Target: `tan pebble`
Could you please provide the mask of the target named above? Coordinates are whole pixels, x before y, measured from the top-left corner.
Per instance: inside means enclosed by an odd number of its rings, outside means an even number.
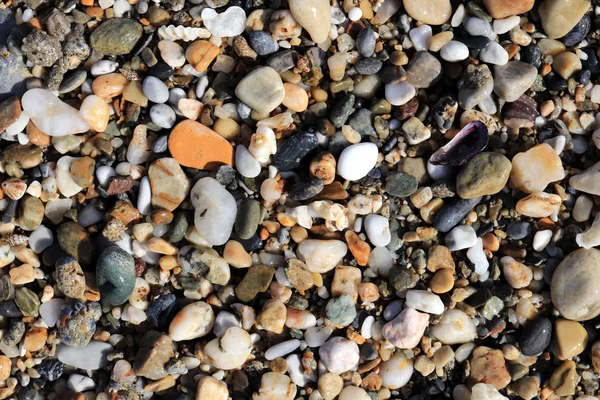
[[[507,344],[502,347],[502,352],[506,360],[511,361],[516,360],[521,354],[520,350],[515,346],[510,344]]]
[[[356,260],[358,265],[362,266],[366,266],[368,264],[369,256],[371,251],[371,247],[367,242],[363,240],[355,233],[353,231],[347,230],[345,233],[345,238],[349,249]]]
[[[286,321],[287,313],[286,306],[280,300],[270,299],[264,305],[261,312],[257,315],[257,327],[276,334],[282,333]]]
[[[429,51],[434,52],[438,52],[443,47],[450,42],[453,38],[453,32],[449,31],[444,31],[446,32],[441,32],[431,37],[428,41],[428,47]]]
[[[435,369],[435,363],[424,355],[419,355],[415,360],[414,365],[414,369],[416,370],[424,376],[427,376],[432,373]]]
[[[211,42],[204,40],[197,40],[190,44],[185,52],[185,56],[188,62],[199,72],[205,72],[213,61],[218,56],[220,51],[219,47]]]
[[[26,334],[23,344],[24,348],[28,351],[33,352],[38,351],[42,349],[46,343],[48,337],[48,333],[46,328],[40,327],[32,327]]]
[[[181,165],[193,168],[201,169],[214,170],[224,164],[233,165],[233,148],[230,143],[217,133],[200,123],[190,120],[185,120],[176,125],[169,137],[169,149],[172,155]]]
[[[303,227],[297,225],[291,228],[290,233],[291,238],[295,243],[299,243],[308,238],[308,231]]]
[[[218,118],[215,122],[212,127],[214,131],[227,140],[231,141],[236,139],[240,135],[241,129],[240,125],[234,120],[230,118]]]
[[[249,268],[252,264],[252,257],[246,251],[240,243],[234,240],[229,240],[226,244],[223,251],[223,257],[227,263],[236,268]]]
[[[576,321],[573,321],[561,318],[556,320],[554,324],[553,335],[553,341],[551,345],[551,350],[554,355],[561,360],[565,360],[576,356],[582,353],[586,348],[588,340],[588,334],[583,325]]]
[[[450,19],[452,12],[452,7],[449,0],[404,0],[403,2],[406,13],[413,18],[425,24],[434,25],[441,25]]]
[[[542,54],[544,57],[548,55],[553,56],[553,57],[558,55],[567,50],[565,46],[562,42],[552,39],[543,39],[538,42],[538,46],[542,52]],[[547,64],[543,64],[550,68]]]
[[[447,293],[454,287],[454,281],[453,270],[445,268],[437,271],[431,280],[430,285],[431,290],[435,293],[440,294]]]
[[[597,372],[600,372],[600,341],[597,341],[592,345],[591,352],[592,363],[594,368]],[[1,368],[0,371],[2,371]]]
[[[148,384],[144,388],[144,392],[156,392],[163,391],[172,387],[175,386],[176,382],[173,376],[169,375],[168,376]]]
[[[286,107],[296,112],[302,112],[306,110],[308,106],[308,95],[306,91],[301,87],[295,84],[291,83],[284,83],[285,95],[282,104]]]
[[[177,247],[163,239],[158,237],[154,237],[147,242],[148,249],[153,252],[160,254],[170,255],[174,255],[178,254],[179,250]]]
[[[289,259],[287,262],[287,266],[285,269],[285,274],[288,280],[293,287],[297,290],[301,292],[305,291],[309,289],[313,286],[313,281],[311,273],[308,269],[305,263],[299,260],[295,259]]]
[[[574,395],[576,386],[578,379],[575,362],[571,360],[566,360],[559,367],[555,369],[550,378],[549,384],[557,396],[570,396]]]
[[[126,77],[119,73],[113,73],[101,76],[100,76],[95,79],[92,84],[92,89],[95,95],[96,95],[103,99],[110,99],[117,96],[122,94],[129,82]]]
[[[108,121],[110,117],[110,108],[103,99],[95,95],[89,95],[82,102],[79,112],[82,118],[89,124],[91,128],[97,132],[104,132],[108,124]]]
[[[331,23],[330,1],[326,0],[289,0],[288,2],[291,13],[296,20],[310,35],[312,40],[317,44],[323,43],[328,39]]]
[[[484,346],[480,346],[475,349],[472,354],[471,365],[471,375],[469,379],[470,384],[482,383],[491,384],[498,390],[505,388],[511,381],[511,377],[507,369],[503,355],[500,350],[492,349]]]
[[[318,87],[312,87],[311,92],[313,99],[317,102],[324,102],[328,100],[328,92]]]
[[[269,293],[273,298],[278,300],[284,303],[288,302],[292,295],[292,290],[288,287],[276,281],[272,281],[269,287]]]
[[[134,238],[141,243],[146,243],[152,236],[153,228],[152,224],[148,223],[141,223],[133,226],[132,230]]]
[[[527,151],[518,154],[513,157],[512,164],[512,170],[510,176],[510,180],[513,185],[520,190],[526,193],[540,192],[544,190],[549,183],[561,180],[565,177],[565,172],[563,168],[561,159],[551,146],[545,143],[536,145]]]
[[[553,69],[561,76],[565,79],[568,79],[574,74],[582,69],[582,65],[581,60],[575,53],[569,52],[564,52],[556,56],[555,55],[552,65]]]
[[[163,209],[159,209],[153,211],[150,216],[152,223],[157,224],[169,224],[173,219],[173,214],[171,211]]]
[[[503,273],[506,280],[512,288],[519,289],[528,286],[533,278],[533,273],[531,268],[517,261],[513,258],[508,256],[504,256],[500,261],[503,268]]]
[[[483,245],[484,249],[488,250],[492,252],[496,252],[498,251],[500,246],[500,242],[496,236],[490,232],[488,232],[482,237]]]
[[[552,39],[557,39],[566,35],[570,30],[574,28],[588,10],[591,4],[591,0],[544,0],[539,7],[539,13],[542,25],[546,34]]]
[[[178,108],[185,117],[189,119],[194,120],[198,119],[203,108],[203,104],[198,100],[194,99],[181,98],[178,102]]]
[[[5,381],[10,377],[11,367],[11,360],[7,357],[3,355],[0,355],[0,381]]]
[[[431,247],[428,253],[427,264],[427,269],[432,272],[435,272],[441,269],[449,269],[453,271],[455,267],[455,264],[449,249],[445,246],[440,245],[436,245]]]
[[[420,215],[423,220],[428,223],[432,224],[436,213],[444,206],[443,200],[439,198],[434,198],[428,203],[420,209]]]
[[[142,83],[139,81],[131,81],[127,86],[123,92],[123,99],[127,101],[138,105],[142,107],[148,107],[148,98],[144,95],[142,87]]]
[[[548,217],[559,212],[562,201],[559,195],[542,192],[541,192],[531,194],[524,198],[519,200],[514,209],[519,213],[523,215],[535,218],[541,218]]]
[[[377,285],[371,282],[363,282],[359,285],[358,292],[361,301],[365,302],[376,302],[380,298],[379,291]]]
[[[343,380],[338,374],[327,372],[320,377],[318,381],[318,385],[319,391],[324,400],[333,400],[340,393],[343,388],[344,384]]]
[[[432,190],[429,186],[425,187],[421,187],[414,193],[409,197],[414,206],[419,209],[421,208],[431,201],[433,197]]]
[[[287,361],[283,358],[279,357],[269,362],[269,368],[274,372],[281,374],[285,374],[288,370],[288,366]]]
[[[22,264],[21,266],[17,267],[11,269],[9,273],[11,283],[15,285],[22,285],[33,282],[35,278],[34,270],[32,265],[28,264]]]
[[[362,278],[361,270],[359,268],[348,266],[336,266],[334,275],[331,286],[331,295],[334,297],[338,297],[344,294],[352,296],[353,301],[356,302],[358,295],[358,288],[361,282]]]
[[[312,160],[309,168],[311,175],[323,181],[324,184],[327,185],[331,184],[334,180],[336,175],[336,161],[334,156],[330,153],[321,153]]]
[[[35,145],[44,147],[51,145],[51,137],[38,129],[32,121],[29,121],[26,128],[26,134],[30,142]]]
[[[159,265],[162,270],[169,271],[174,269],[179,266],[179,263],[176,256],[172,255],[168,255],[161,257],[159,260]]]

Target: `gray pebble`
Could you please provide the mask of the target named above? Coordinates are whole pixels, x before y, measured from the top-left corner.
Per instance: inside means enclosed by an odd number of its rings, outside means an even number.
[[[251,33],[249,38],[249,42],[251,46],[260,56],[264,56],[269,55],[275,53],[279,50],[279,46],[277,42],[269,33],[262,31],[255,31]]]
[[[165,103],[169,98],[169,91],[166,85],[159,79],[153,76],[149,76],[144,79],[142,88],[145,96],[151,101],[155,103]]]
[[[364,28],[364,29],[360,31],[357,37],[356,44],[358,52],[364,57],[370,57],[374,54],[376,45],[376,36],[374,31],[368,28]]]

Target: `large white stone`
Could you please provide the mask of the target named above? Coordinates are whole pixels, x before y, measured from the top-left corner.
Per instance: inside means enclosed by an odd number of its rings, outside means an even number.
[[[22,97],[21,102],[23,109],[39,130],[51,136],[63,136],[86,132],[90,129],[90,125],[84,120],[76,109],[65,103],[48,90],[35,88],[27,91]]]
[[[217,181],[213,178],[209,177],[205,177],[197,181],[191,191],[190,196],[193,205],[195,209],[195,226],[199,233],[209,242],[213,245],[217,246],[225,244],[231,235],[237,212],[237,205],[233,196]]]
[[[113,348],[109,343],[97,341],[91,341],[89,344],[83,347],[72,347],[60,344],[57,349],[57,356],[58,360],[67,365],[84,370],[97,370],[104,367],[110,363],[107,356],[115,350]]]
[[[345,148],[340,155],[337,166],[338,174],[347,180],[354,181],[364,178],[376,165],[379,151],[377,147],[374,143],[366,142],[352,145]]]
[[[312,272],[324,273],[329,271],[336,267],[341,262],[347,251],[347,245],[343,242],[339,240],[328,240],[308,239],[301,242],[298,246],[297,251],[299,258],[303,260],[307,265],[308,269]]]

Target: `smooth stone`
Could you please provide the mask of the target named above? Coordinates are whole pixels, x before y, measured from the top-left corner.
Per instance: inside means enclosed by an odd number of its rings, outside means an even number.
[[[537,69],[532,65],[519,61],[510,61],[504,65],[497,65],[494,70],[494,90],[497,95],[507,102],[514,102],[532,86],[537,76]]]
[[[82,117],[77,110],[62,101],[50,91],[43,89],[29,89],[23,96],[21,101],[24,112],[29,116],[37,128],[44,133],[51,136],[63,136],[86,132],[90,130],[90,126]]]
[[[362,136],[360,137],[371,136],[376,137],[377,133],[373,126],[372,120],[373,116],[372,112],[365,108],[361,108],[352,114],[348,120],[348,124]]]
[[[523,215],[535,218],[541,218],[548,217],[559,212],[562,202],[561,196],[544,192],[535,192],[519,200],[514,209],[519,213]]]
[[[359,53],[364,57],[371,57],[375,52],[376,42],[377,38],[375,33],[372,29],[368,28],[363,28],[358,34],[356,40],[356,46]]]
[[[116,306],[124,303],[128,300],[134,289],[136,276],[134,259],[131,255],[117,246],[111,246],[104,250],[98,258],[96,268],[97,282],[102,298],[112,305]]]
[[[152,193],[152,206],[156,209],[165,209],[169,211],[174,211],[186,198],[190,190],[190,182],[178,162],[172,158],[163,158],[153,162],[148,169],[148,175],[150,182]]]
[[[58,360],[67,365],[84,370],[97,370],[103,368],[109,364],[108,356],[114,351],[113,347],[107,342],[92,341],[84,347],[75,348],[62,344],[58,345],[57,351],[56,353]],[[85,357],[81,356],[85,353]]]
[[[406,307],[399,315],[383,326],[382,335],[395,346],[401,349],[412,349],[418,345],[429,323],[429,314],[421,313],[412,308]]]
[[[551,182],[562,180],[565,176],[565,172],[559,155],[554,151],[550,145],[543,143],[535,146],[525,152],[519,153],[513,157],[512,164],[512,170],[510,174],[510,180],[513,186],[526,193],[531,193],[543,191]]]
[[[492,94],[494,87],[494,81],[491,73],[487,65],[484,64],[479,66],[470,63],[467,67],[462,77],[458,83],[458,100],[461,107],[465,109],[473,108],[485,100]]]
[[[509,398],[502,395],[493,385],[484,383],[476,383],[472,388],[471,392],[471,396],[464,400],[509,400]]]
[[[401,82],[386,84],[385,89],[385,98],[391,105],[396,106],[401,106],[409,102],[416,94],[416,88],[406,81]]]
[[[448,232],[453,228],[481,201],[481,197],[470,199],[459,199],[445,206],[435,215],[434,226],[439,232]]]
[[[248,178],[253,178],[257,177],[260,173],[262,168],[259,161],[250,153],[246,147],[242,145],[236,146],[235,161],[236,168],[241,175]]]
[[[288,195],[290,199],[298,201],[305,201],[311,199],[315,197],[324,189],[324,185],[323,181],[317,178],[309,179],[311,180],[296,183],[288,192]]]
[[[253,50],[261,56],[265,56],[276,53],[279,49],[279,46],[277,42],[268,32],[260,31],[253,31],[249,37],[249,42]]]
[[[408,358],[404,352],[400,351],[396,351],[390,358],[389,360],[382,362],[379,366],[379,372],[378,374],[381,378],[381,383],[383,387],[393,390],[403,388],[410,380],[414,370],[414,363],[412,359]]]
[[[94,247],[89,234],[85,229],[75,222],[69,221],[60,225],[57,231],[57,240],[61,248],[68,254],[75,258],[81,264],[85,266],[91,264],[94,258]]]
[[[448,233],[446,235],[444,239],[447,246],[450,251],[455,251],[464,249],[472,247],[477,244],[477,236],[475,230],[471,226],[465,225],[461,225],[454,228]]]
[[[530,235],[532,231],[531,224],[527,222],[523,221],[512,221],[507,226],[506,231],[509,237],[514,240],[520,240]]]
[[[161,128],[168,129],[172,128],[175,124],[176,120],[176,114],[172,107],[166,104],[156,104],[151,107],[150,112],[150,116],[152,123]]]
[[[480,346],[474,349],[470,362],[471,364],[471,375],[468,381],[472,383],[484,383],[493,385],[498,390],[505,388],[511,381],[511,376],[508,371],[502,351],[483,346]]]
[[[417,191],[419,185],[418,180],[414,177],[410,175],[406,174],[402,172],[392,172],[386,177],[386,181],[385,190],[389,195],[396,197],[404,198],[409,196],[413,194]]]
[[[280,75],[272,67],[260,67],[253,70],[244,77],[238,84],[235,91],[236,96],[247,105],[256,111],[261,114],[268,114],[281,104],[285,96],[285,90]]]
[[[440,53],[440,57],[446,61],[451,62],[456,62],[464,60],[469,57],[469,50],[467,46],[463,43],[459,41],[453,40],[448,43],[441,48]]]
[[[290,10],[294,18],[309,34],[312,40],[317,44],[323,43],[329,38],[329,34],[331,23],[331,19],[330,2],[326,0],[289,0],[288,3]]]
[[[240,283],[235,289],[235,293],[239,300],[246,302],[253,300],[258,294],[267,290],[273,278],[275,271],[272,267],[265,265],[254,265],[249,268],[246,274]]]
[[[452,15],[452,7],[449,0],[403,0],[404,8],[407,14],[421,23],[432,25],[441,25],[448,21]]]
[[[218,134],[209,128],[198,122],[190,120],[185,120],[176,125],[171,132],[169,136],[168,146],[172,156],[183,166],[206,170],[215,170],[222,165],[233,165],[234,157],[233,148],[230,143]]]
[[[560,38],[568,34],[578,23],[591,6],[591,0],[544,0],[539,7],[539,13],[544,30],[550,39],[555,39]]]
[[[197,301],[186,306],[178,312],[170,323],[168,332],[171,339],[175,341],[187,341],[205,336],[211,332],[213,328],[215,320],[215,316],[211,306],[206,303],[201,301]]]
[[[407,82],[417,89],[428,88],[435,83],[441,74],[442,68],[441,64],[435,56],[426,51],[420,51],[415,54],[406,68]]]
[[[272,163],[279,171],[289,171],[299,167],[304,158],[315,149],[318,147],[318,140],[315,134],[307,132],[301,132],[289,137],[276,148],[277,153],[274,155]],[[257,148],[252,148],[252,144],[250,151],[256,154],[263,153]]]
[[[391,239],[391,235],[389,227],[389,220],[382,215],[370,214],[365,218],[364,223],[364,227],[370,242],[376,247],[385,247],[390,243]]]
[[[490,14],[494,19],[500,19],[518,15],[523,14],[531,10],[534,6],[535,0],[484,0],[484,4],[486,8]]]
[[[577,72],[581,71],[582,67],[581,58],[580,60],[579,56],[572,52],[564,52],[554,57],[552,66],[554,70],[563,78],[567,80],[568,79]]]
[[[212,364],[217,368],[225,370],[235,369],[241,367],[246,361],[252,352],[253,344],[250,334],[238,327],[230,327],[221,338],[216,338],[207,343],[204,347],[204,353]]]
[[[97,132],[104,132],[108,124],[110,116],[110,106],[102,99],[95,95],[89,95],[82,102],[79,112],[80,116],[89,124],[91,128]]]
[[[547,318],[543,317],[539,317],[534,320],[529,322],[524,328],[519,340],[519,346],[523,355],[528,356],[539,356],[550,344],[552,333],[552,322]]]
[[[254,199],[245,199],[240,203],[235,222],[235,232],[240,238],[246,240],[251,238],[256,231],[260,222],[261,214],[261,209],[260,202]]]
[[[452,345],[455,344],[467,343],[473,341],[477,334],[476,327],[469,316],[461,310],[455,309],[450,309],[445,312],[440,319],[438,324],[432,327],[432,335],[444,344]]]
[[[152,76],[147,76],[144,80],[142,86],[144,95],[151,101],[155,103],[166,103],[169,98],[169,92],[168,88],[161,80],[156,77]]]
[[[552,352],[558,359],[563,360],[569,359],[577,356],[585,350],[588,342],[588,333],[584,326],[578,322],[560,318],[554,321],[553,337],[550,349]]]
[[[142,35],[143,31],[142,27],[139,23],[132,19],[126,18],[113,18],[105,21],[93,31],[90,37],[90,42],[92,49],[100,53],[111,55],[122,55],[130,53]]]
[[[379,152],[376,144],[368,142],[347,146],[342,152],[339,158],[337,165],[338,174],[345,179],[352,181],[360,180],[366,176],[376,165]]]
[[[215,36],[220,37],[234,37],[239,35],[245,31],[246,13],[241,7],[235,6],[230,6],[223,12],[219,14],[213,8],[205,8],[202,12],[201,16],[204,24],[209,31]]]
[[[326,240],[308,239],[301,242],[298,246],[297,250],[299,258],[305,262],[309,270],[312,272],[324,273],[330,271],[338,265],[346,254],[348,249],[346,244],[339,240]]]
[[[600,274],[597,269],[600,264],[600,250],[592,249],[579,249],[569,254],[558,266],[553,272],[551,284],[551,295],[553,304],[563,317],[575,321],[586,321],[594,318],[600,314],[600,280]]]
[[[195,210],[195,226],[199,233],[203,237],[210,243],[216,246],[225,244],[229,238],[233,229],[237,211],[237,205],[233,196],[217,181],[214,178],[206,177],[197,181],[190,193],[190,197]]]
[[[32,77],[31,73],[25,64],[22,57],[10,51],[5,57],[0,57],[0,71],[2,71],[2,79],[0,79],[0,99],[4,99],[10,97],[11,95],[22,96],[26,91],[26,80]]]
[[[426,290],[409,290],[406,294],[406,301],[405,306],[420,311],[431,314],[440,315],[444,312],[445,307],[440,297],[437,295]]]
[[[508,181],[512,167],[510,160],[500,153],[484,152],[479,154],[469,161],[461,170],[458,175],[456,184],[457,190],[457,194],[464,199],[470,199],[483,196],[496,194],[502,190]]]
[[[325,367],[329,372],[341,374],[349,370],[358,364],[360,358],[358,345],[354,342],[348,339],[340,337],[334,337],[325,342],[319,349],[319,356]]]
[[[350,325],[355,319],[357,314],[354,301],[351,295],[347,294],[344,294],[339,297],[330,299],[327,303],[325,311],[328,319],[334,324],[344,326]]]

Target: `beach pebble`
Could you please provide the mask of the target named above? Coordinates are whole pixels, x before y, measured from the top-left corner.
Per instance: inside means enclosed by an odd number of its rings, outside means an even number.
[[[446,235],[445,240],[446,244],[450,251],[455,251],[471,247],[477,244],[477,236],[474,230],[471,226],[462,225],[454,228]]]
[[[202,12],[201,16],[204,24],[210,33],[218,37],[234,37],[241,34],[245,30],[246,14],[241,7],[232,6],[229,7],[223,12],[219,14],[213,8],[205,8]]]
[[[457,309],[452,309],[445,312],[440,319],[438,324],[432,327],[432,334],[444,344],[450,345],[471,342],[476,336],[476,327],[470,317],[462,311]]]
[[[497,65],[502,66],[507,64],[509,60],[509,56],[507,51],[498,43],[494,41],[490,41],[490,42],[485,48],[480,51],[479,55],[479,59],[485,63]]]
[[[532,65],[519,61],[510,61],[503,65],[497,65],[494,70],[494,91],[499,97],[508,102],[514,102],[532,86],[537,76],[537,69]]]
[[[153,76],[149,76],[144,79],[143,84],[143,92],[145,96],[151,101],[155,103],[166,103],[169,98],[169,91],[166,85],[159,79]]]
[[[321,360],[329,372],[340,374],[349,370],[359,363],[359,349],[357,344],[350,340],[340,337],[335,337],[325,342],[319,349],[319,355]]]
[[[543,191],[549,183],[561,180],[565,177],[565,174],[560,157],[548,144],[540,144],[533,147],[527,151],[514,156],[512,162],[512,168],[510,176],[511,183],[516,187],[526,193],[531,193]]]
[[[200,301],[189,304],[176,314],[169,326],[169,336],[175,341],[186,341],[204,336],[211,332],[215,321],[215,317],[212,308],[205,302]]]
[[[404,387],[409,382],[414,370],[414,365],[413,360],[408,358],[403,351],[396,351],[389,360],[382,362],[379,366],[379,371],[378,375],[382,378],[382,386],[389,389],[398,389]]]
[[[222,245],[226,243],[231,234],[235,220],[237,210],[237,206],[235,200],[231,194],[213,178],[208,177],[198,180],[191,190],[190,195],[195,211],[195,227],[201,235],[213,245]]]
[[[331,22],[331,16],[330,5],[327,0],[290,0],[288,5],[293,16],[296,20],[309,34],[314,42],[318,44],[322,43],[329,37],[329,33]]]
[[[377,146],[373,143],[366,143],[368,142],[351,145],[345,148],[340,156],[338,160],[337,167],[338,174],[345,179],[355,181],[364,178],[371,170],[376,165],[379,152]]]
[[[503,269],[503,274],[506,280],[513,288],[517,289],[522,288],[528,286],[533,278],[533,273],[531,269],[527,266],[517,261],[513,258],[509,256],[506,256],[499,259]]]
[[[51,92],[43,89],[31,89],[22,96],[21,103],[24,111],[31,119],[37,128],[44,133],[51,136],[60,136],[71,135],[88,131],[91,127],[80,114],[77,110],[62,101]]]
[[[441,25],[449,20],[452,14],[452,7],[449,0],[429,0],[426,2],[421,2],[417,0],[403,0],[404,7],[409,16],[425,24],[434,25]]]
[[[429,315],[419,312],[408,306],[399,315],[383,326],[382,333],[383,337],[399,348],[404,349],[411,349],[417,346],[423,336],[423,334],[429,323]]]
[[[244,364],[252,350],[252,340],[249,334],[241,328],[237,327],[230,327],[222,337],[211,340],[204,347],[204,353],[215,367],[225,370],[229,370],[237,368]]]
[[[403,82],[393,83],[387,84],[385,87],[385,98],[391,105],[396,106],[401,106],[409,102],[416,94],[416,90],[414,86],[404,80]]]
[[[432,314],[439,315],[443,313],[445,308],[443,303],[441,299],[438,295],[432,293],[425,290],[409,290],[406,294],[406,301],[405,305],[416,310]]]
[[[109,343],[97,341],[92,341],[84,347],[75,348],[62,344],[58,345],[56,354],[59,361],[60,361],[66,365],[85,370],[97,370],[104,367],[109,364],[108,356],[112,353],[114,349]],[[85,353],[85,357],[81,356]]]
[[[285,90],[280,76],[275,70],[269,67],[260,67],[247,74],[238,84],[235,91],[236,96],[247,105],[256,111],[261,114],[268,114],[281,104],[285,96]]]
[[[303,241],[298,245],[297,252],[301,260],[305,262],[308,268],[312,272],[325,273],[336,267],[340,263],[347,252],[347,246],[344,242],[337,240],[325,240],[309,239]]]
[[[445,60],[451,62],[456,62],[464,60],[468,58],[469,54],[468,47],[464,44],[458,41],[451,41],[443,47],[440,52],[440,56]]]
[[[384,247],[388,245],[391,239],[391,235],[389,227],[389,223],[388,219],[380,215],[370,214],[365,219],[365,230],[370,241],[374,246],[379,247]]]
[[[88,123],[91,128],[97,132],[104,132],[108,124],[110,116],[110,107],[104,100],[97,96],[93,95],[89,95],[82,102],[79,112],[81,117]]]
[[[588,10],[591,4],[591,0],[568,0],[564,1],[556,0],[544,0],[539,7],[539,12],[543,28],[548,37],[552,39],[560,38],[566,35],[570,30],[574,28]]]

